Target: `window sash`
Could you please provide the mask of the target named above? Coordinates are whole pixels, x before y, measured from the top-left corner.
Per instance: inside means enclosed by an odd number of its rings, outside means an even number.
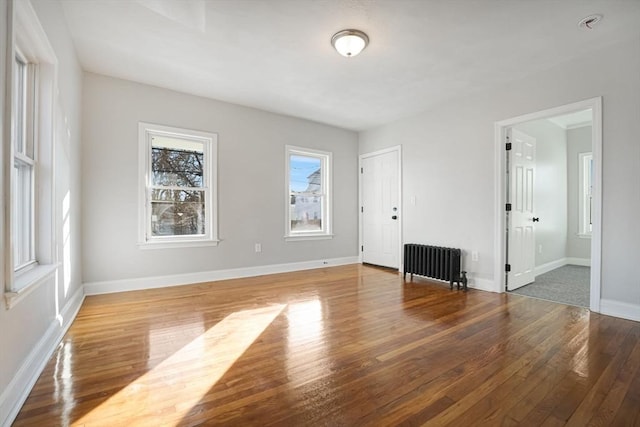
[[[26,153],[26,130],[27,104],[26,85],[27,81],[26,76],[27,65],[18,54],[15,58],[15,68],[14,91],[15,89],[14,104],[15,119],[14,126],[14,144],[13,148],[15,153]]]
[[[208,241],[217,242],[214,229],[216,212],[212,179],[215,155],[216,141],[215,134],[205,134],[194,131],[192,135],[186,130],[175,129],[162,126],[140,123],[141,132],[144,132],[145,150],[144,156],[145,160],[144,182],[145,188],[144,217],[141,221],[145,231],[139,242],[143,243],[203,242]],[[188,143],[196,143],[202,146],[202,184],[192,186],[186,185],[162,185],[154,184],[153,150],[165,148],[161,146],[154,146],[153,139],[155,137],[183,140]],[[185,234],[162,234],[159,230],[159,219],[154,217],[154,206],[164,201],[153,200],[154,190],[165,190],[177,192],[197,193],[201,194],[202,207],[194,206],[197,232]],[[169,227],[172,221],[167,216],[164,227]],[[164,204],[170,205],[172,201],[168,200]],[[191,151],[178,149],[177,151]],[[199,149],[193,152],[200,153]],[[172,209],[168,205],[166,209]]]
[[[579,195],[579,228],[578,233],[579,235],[588,236],[592,234],[592,209],[593,197],[592,193],[593,179],[593,157],[591,152],[579,153],[579,180],[580,184]]]
[[[14,88],[15,92],[14,103],[15,118],[14,125],[14,155],[22,154],[30,158],[35,159],[35,140],[36,130],[35,126],[36,120],[35,107],[37,92],[36,82],[37,74],[37,65],[28,62],[18,49],[15,58],[15,73]]]
[[[289,231],[291,235],[303,235],[310,234],[325,233],[326,227],[325,207],[326,201],[325,196],[314,195],[312,196],[302,196],[296,193],[296,196],[312,198],[317,198],[319,207],[319,217],[313,217],[299,218],[290,212],[289,223]],[[313,226],[314,222],[319,220],[321,225],[317,228]],[[302,203],[310,204],[314,204],[315,202],[305,201]]]
[[[163,186],[168,187],[173,186],[178,187],[201,188],[207,187],[207,176],[206,165],[205,144],[201,142],[196,143],[202,146],[201,150],[195,151],[154,146],[152,141],[151,148],[151,169],[149,185]],[[196,168],[192,170],[180,170],[168,168],[163,170],[157,167],[153,160],[154,151],[169,153],[181,153],[187,158],[181,159],[184,162],[195,159],[200,163],[200,171]],[[187,183],[194,181],[191,185],[183,184],[181,185],[178,181],[179,176],[182,172],[183,176],[181,182]],[[164,180],[173,183],[169,184],[156,183],[157,179]],[[166,159],[167,164],[164,167],[177,166],[179,165],[169,164],[171,159]],[[198,160],[198,156],[202,156],[202,161]],[[188,165],[180,165],[187,169]],[[181,160],[173,158],[174,161]]]
[[[15,89],[14,104],[13,162],[12,179],[12,211],[11,228],[13,252],[13,268],[15,273],[22,272],[37,263],[36,250],[35,216],[36,208],[36,178],[37,164],[35,160],[35,146],[36,122],[35,118],[36,74],[36,65],[28,62],[18,49],[16,51],[15,62],[14,91]]]
[[[295,237],[326,236],[330,235],[330,216],[329,205],[330,201],[329,188],[330,179],[329,174],[330,153],[328,153],[287,146],[286,152],[287,166],[286,174],[287,188],[286,237]],[[292,157],[303,157],[319,160],[320,177],[319,182],[313,183],[320,186],[316,191],[294,191],[292,183]],[[314,209],[310,212],[305,212],[304,208],[296,209],[295,205],[291,203],[295,197],[310,198],[316,198],[320,209]],[[300,218],[296,216],[300,214],[304,215],[310,213],[313,217]],[[319,221],[319,226],[314,228],[314,222]],[[305,203],[314,203],[312,202],[302,202]],[[314,215],[317,211],[318,216]]]
[[[12,221],[13,246],[14,250],[13,256],[14,270],[16,272],[36,262],[35,249],[35,163],[30,159],[24,160],[19,155],[14,160],[13,176]]]
[[[147,199],[148,203],[149,220],[148,225],[148,238],[156,240],[184,239],[203,238],[207,238],[208,222],[211,212],[208,212],[208,202],[210,193],[208,188],[190,187],[180,187],[150,186]],[[197,229],[202,229],[202,232],[190,233],[163,234],[159,232],[162,225],[154,212],[154,204],[159,205],[163,204],[168,205],[166,210],[176,209],[170,205],[179,206],[189,206],[189,204],[198,205],[202,204],[202,217],[203,215],[202,226],[199,221],[196,226]],[[200,201],[195,201],[157,200],[153,199],[153,194],[154,190],[178,192],[201,193]],[[181,213],[177,213],[178,216],[182,217]],[[198,213],[196,207],[196,218]],[[184,228],[184,224],[179,226]],[[175,226],[175,218],[173,222]]]

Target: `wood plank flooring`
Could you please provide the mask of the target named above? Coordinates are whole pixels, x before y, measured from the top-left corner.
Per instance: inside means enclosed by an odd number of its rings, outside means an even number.
[[[640,426],[640,323],[594,314],[587,310],[514,295],[449,290],[448,286],[417,278],[406,284],[397,273],[360,264],[307,271],[169,288],[87,297],[77,318],[43,372],[15,421],[15,425],[141,426],[208,425],[253,426],[290,426],[417,425]]]

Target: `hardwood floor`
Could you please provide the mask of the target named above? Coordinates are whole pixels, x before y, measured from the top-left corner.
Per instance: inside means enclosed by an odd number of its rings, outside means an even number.
[[[15,421],[15,425],[158,426],[183,425],[280,425],[284,426],[423,425],[640,426],[640,323],[594,314],[587,310],[514,295],[470,291],[466,293],[417,278],[406,284],[398,274],[369,266],[351,265],[307,271],[169,288],[87,297],[77,318],[43,372]]]

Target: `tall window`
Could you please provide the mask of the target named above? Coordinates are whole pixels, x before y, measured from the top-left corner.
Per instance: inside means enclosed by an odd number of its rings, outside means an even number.
[[[158,246],[182,244],[186,245],[217,244],[215,203],[216,195],[214,182],[217,146],[217,136],[213,134],[145,123],[140,123],[141,191],[140,243]]]
[[[592,215],[593,181],[593,157],[591,152],[579,153],[579,181],[580,185],[579,192],[579,226],[578,235],[585,237],[591,236],[592,232]]]
[[[7,219],[3,224],[9,250],[2,252],[6,278],[4,298],[9,309],[29,294],[30,290],[52,278],[57,270],[54,202],[56,197],[53,172],[54,135],[54,120],[58,103],[55,79],[57,75],[57,60],[30,2],[15,1],[14,8],[15,38],[7,61],[12,65],[10,75],[11,86],[7,93],[11,103],[9,111],[11,125],[7,132],[10,136],[4,148],[4,169],[8,174],[8,180],[2,182],[8,204]]]
[[[18,53],[15,58],[14,91],[13,104],[14,118],[13,143],[12,210],[12,219],[11,223],[13,248],[13,259],[14,271],[18,272],[28,268],[36,263],[35,244],[35,173],[36,165],[34,136],[35,132],[34,107],[35,85],[35,66],[27,62],[22,55]]]
[[[287,185],[286,202],[286,238],[291,240],[302,239],[331,238],[331,179],[331,153],[290,146],[286,146]]]

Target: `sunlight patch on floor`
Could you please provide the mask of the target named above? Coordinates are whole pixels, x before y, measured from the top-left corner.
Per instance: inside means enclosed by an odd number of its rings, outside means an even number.
[[[288,375],[292,385],[299,386],[324,376],[330,368],[326,363],[328,340],[323,311],[323,303],[317,298],[290,304],[287,312],[288,326],[286,366]]]
[[[240,311],[231,314],[122,389],[73,424],[80,425],[116,425],[126,419],[129,425],[156,423],[164,425],[177,425],[180,421],[224,375],[283,310],[287,305],[274,305],[266,307]]]

